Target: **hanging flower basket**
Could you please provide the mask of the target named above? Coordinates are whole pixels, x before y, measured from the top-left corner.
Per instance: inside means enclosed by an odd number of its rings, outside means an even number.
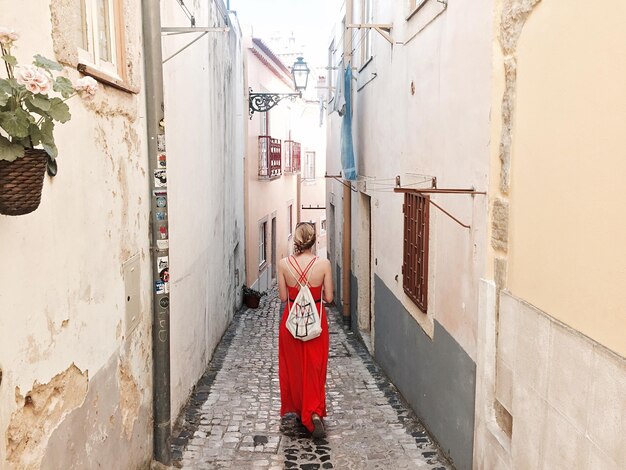
[[[83,77],[72,82],[69,78],[54,74],[64,70],[61,65],[38,54],[34,56],[32,64],[19,65],[16,57],[11,54],[11,48],[20,36],[10,28],[0,27],[0,58],[4,63],[7,78],[0,78],[0,214],[11,215],[23,215],[34,211],[40,204],[45,168],[51,177],[57,174],[56,159],[58,152],[54,137],[55,124],[68,122],[72,118],[66,101],[76,95],[89,100],[95,95],[98,85],[92,77]]]
[[[261,297],[267,295],[267,292],[260,292],[244,285],[242,289],[243,289],[243,299],[244,303],[248,308],[252,308],[254,309],[258,308],[260,301]]]
[[[44,177],[48,156],[45,150],[39,149],[25,149],[24,156],[13,161],[0,160],[0,214],[15,216],[30,213],[37,209],[40,203]]]

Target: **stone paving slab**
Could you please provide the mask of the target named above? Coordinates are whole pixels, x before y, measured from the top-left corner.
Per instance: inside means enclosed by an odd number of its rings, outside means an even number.
[[[326,439],[313,439],[294,414],[281,419],[278,374],[278,327],[280,319],[280,303],[275,288],[262,302],[258,309],[244,309],[237,314],[221,341],[210,364],[180,416],[173,434],[172,451],[175,467],[187,469],[299,469],[306,470],[329,469],[418,469],[439,470],[452,469],[422,425],[352,332],[343,328],[339,314],[329,310],[330,330],[330,349],[327,384],[327,398]]]

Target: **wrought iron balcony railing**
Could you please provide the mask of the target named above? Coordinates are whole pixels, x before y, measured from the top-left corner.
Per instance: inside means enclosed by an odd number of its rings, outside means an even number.
[[[272,179],[280,177],[282,173],[282,161],[281,140],[273,138],[269,136],[259,136],[259,170],[258,172],[259,178],[266,179]]]
[[[292,173],[299,173],[301,170],[301,143],[290,140],[285,140],[285,172]]]

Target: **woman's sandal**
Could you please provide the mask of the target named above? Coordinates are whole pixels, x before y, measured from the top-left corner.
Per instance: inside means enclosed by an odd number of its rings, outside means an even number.
[[[312,414],[312,420],[314,428],[312,432],[312,437],[315,438],[321,438],[325,437],[325,430],[323,422],[321,418],[321,417],[316,414]]]

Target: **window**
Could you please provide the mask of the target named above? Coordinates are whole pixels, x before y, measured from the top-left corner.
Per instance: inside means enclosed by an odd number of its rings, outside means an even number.
[[[315,179],[315,152],[307,151],[305,154],[305,163],[303,171],[303,179],[308,179],[310,180]]]
[[[288,224],[288,237],[291,237],[293,233],[293,205],[289,203],[288,210],[288,214],[287,218]]]
[[[404,218],[404,235],[403,266],[402,270],[404,291],[407,295],[418,307],[422,312],[427,313],[428,263],[429,239],[429,196],[419,194],[405,193],[405,200],[403,208]]]
[[[266,241],[267,222],[262,222],[259,227],[259,267],[266,263],[266,256],[267,252]]]
[[[79,52],[79,59],[81,63],[89,64],[113,77],[124,78],[124,68],[120,65],[124,64],[123,43],[123,24],[121,16],[122,10],[121,0],[81,0],[82,36],[82,43]]]
[[[362,41],[361,56],[361,64],[363,67],[372,56],[372,28],[362,28],[361,32],[362,36],[361,41]],[[373,24],[372,0],[362,0],[362,24]]]
[[[321,233],[324,234],[326,232],[327,228],[327,223],[326,219],[322,219],[321,224]]]

